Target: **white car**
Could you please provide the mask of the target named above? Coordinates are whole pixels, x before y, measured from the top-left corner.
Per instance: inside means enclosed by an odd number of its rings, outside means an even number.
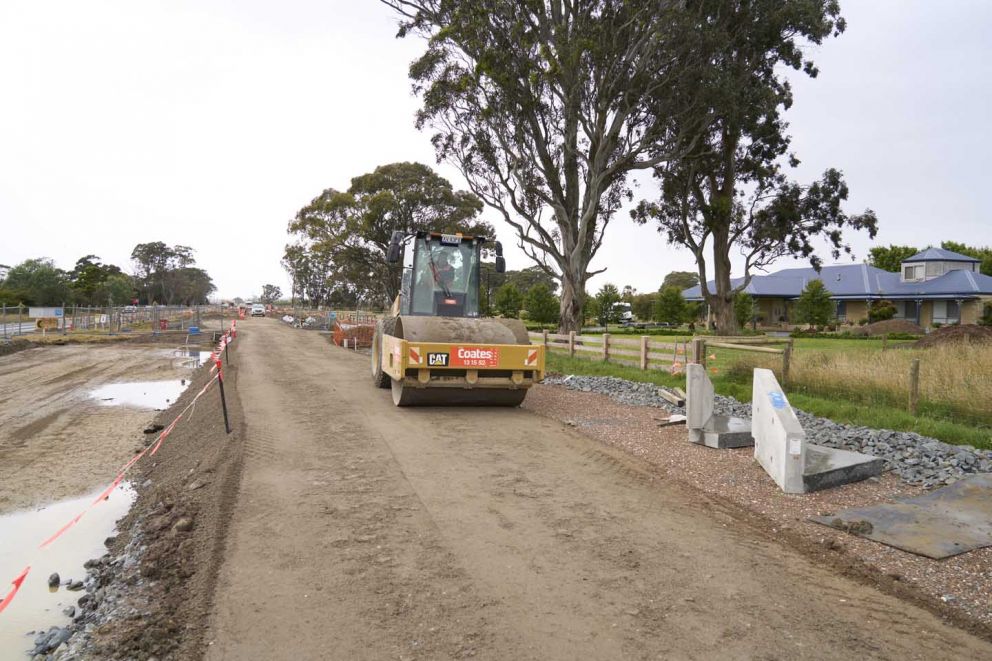
[[[265,306],[261,304],[252,304],[250,314],[253,317],[259,316],[264,317],[265,315]]]

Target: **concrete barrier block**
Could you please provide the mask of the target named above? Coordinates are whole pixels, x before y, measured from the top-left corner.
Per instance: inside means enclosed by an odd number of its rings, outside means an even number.
[[[715,393],[714,388],[704,367],[698,364],[688,364],[687,369],[686,406],[686,423],[690,442],[717,449],[734,448],[749,446],[753,443],[751,436],[751,425],[749,420],[713,414]]]
[[[755,458],[785,493],[803,493],[859,481],[878,474],[884,469],[884,460],[855,452],[825,447],[806,442],[805,432],[771,370],[755,368],[753,381],[752,404],[752,433],[754,438]]]
[[[687,381],[686,392],[686,424],[689,429],[702,429],[708,420],[712,417],[715,391],[704,367],[699,364],[691,363],[686,366],[686,377]]]
[[[772,371],[757,367],[754,371],[752,398],[752,433],[754,438],[755,458],[781,489],[787,493],[803,493],[805,489],[803,478],[806,456],[806,437],[801,425]]]

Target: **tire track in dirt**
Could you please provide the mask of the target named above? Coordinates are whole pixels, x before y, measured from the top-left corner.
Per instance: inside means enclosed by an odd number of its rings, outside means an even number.
[[[978,658],[992,656],[992,645],[943,623],[928,612],[825,570],[725,514],[710,498],[657,476],[649,466],[550,420],[519,409],[395,409],[388,392],[371,388],[366,358],[331,347],[320,334],[295,331],[270,320],[251,321],[243,327],[239,389],[248,424],[248,447],[241,494],[232,519],[228,558],[220,573],[207,658],[531,658],[535,659],[614,658]]]

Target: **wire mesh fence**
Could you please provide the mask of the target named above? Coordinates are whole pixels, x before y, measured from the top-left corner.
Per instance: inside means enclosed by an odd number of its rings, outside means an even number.
[[[0,303],[0,339],[5,340],[33,333],[80,334],[116,334],[146,332],[154,334],[172,331],[187,331],[191,328],[202,328],[208,319],[236,318],[238,312],[222,305],[184,306],[84,306],[74,305],[33,308],[22,305],[11,306]]]

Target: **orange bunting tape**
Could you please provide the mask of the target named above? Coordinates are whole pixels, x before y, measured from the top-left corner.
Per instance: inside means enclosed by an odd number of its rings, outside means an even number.
[[[28,566],[12,581],[13,587],[0,603],[0,612],[2,612],[13,599],[17,593],[30,570],[30,566]]]

